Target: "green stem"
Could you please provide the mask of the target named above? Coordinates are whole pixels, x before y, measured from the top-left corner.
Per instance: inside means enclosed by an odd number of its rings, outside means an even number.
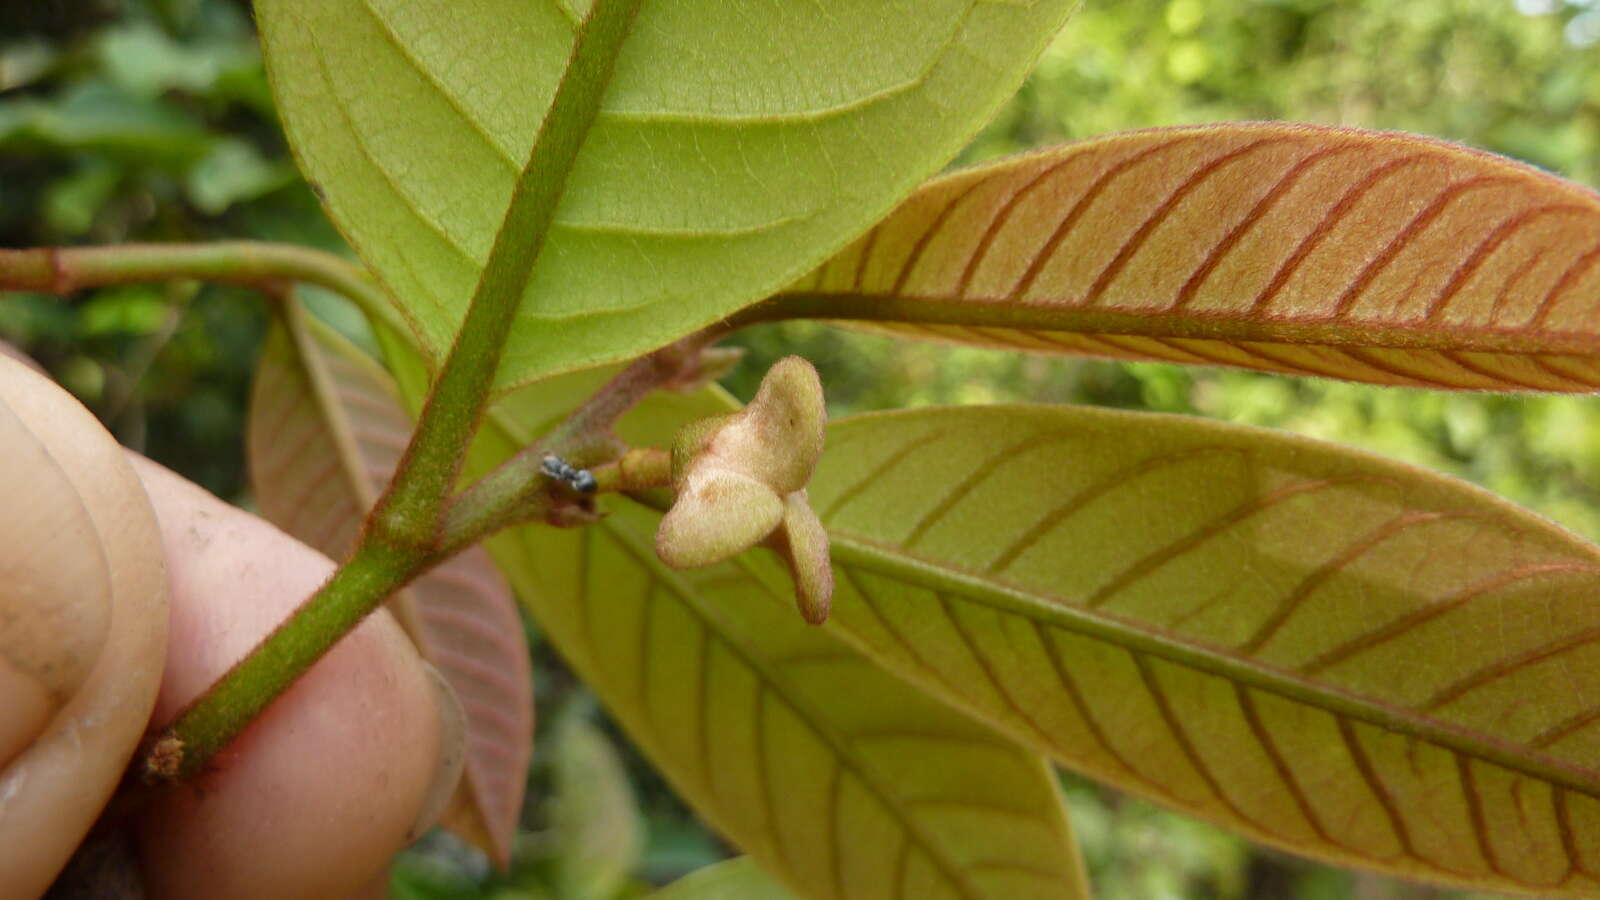
[[[190,777],[198,773],[208,761],[329,649],[334,642],[355,627],[382,599],[396,592],[430,564],[412,552],[366,541],[323,587],[272,632],[253,652],[239,661],[200,700],[185,710],[168,728],[152,757],[168,762],[146,763],[149,775],[165,779]]]
[[[421,547],[431,545],[442,526],[445,503],[462,465],[466,448],[481,419],[509,329],[547,235],[570,172],[598,112],[617,57],[642,0],[595,0],[589,15],[578,30],[568,66],[518,182],[461,329],[420,416],[417,429],[388,492],[379,501],[370,521],[372,528],[406,544]]]
[[[542,471],[543,458],[552,453],[581,468],[612,461],[621,454],[617,443],[611,436],[612,425],[652,391],[690,376],[695,378],[703,349],[723,333],[720,328],[701,331],[637,360],[621,371],[548,434],[510,458],[455,497],[448,509],[438,543],[446,554],[454,553],[511,524],[540,517],[550,509],[549,479]]]
[[[300,282],[318,285],[347,297],[370,316],[402,329],[393,307],[380,288],[361,268],[330,253],[292,245],[247,241],[230,241],[205,244],[127,244],[101,247],[39,248],[0,251],[0,290],[44,291],[64,294],[91,287],[139,282],[187,279],[237,284],[263,288],[286,282]]]
[[[595,467],[590,470],[596,481],[596,491],[600,493],[618,492],[630,493],[668,487],[672,486],[672,454],[670,450],[656,447],[643,447],[630,450],[616,461]]]
[[[598,112],[610,75],[642,0],[595,0],[575,39],[569,63],[522,172],[456,341],[442,368],[388,491],[378,500],[352,558],[334,574],[331,580],[177,719],[147,759],[154,776],[196,772],[290,684],[386,598],[460,545],[441,542],[447,503],[468,445],[482,417],[510,326],[547,235],[568,176]]]
[[[192,776],[316,660],[385,599],[432,566],[507,525],[541,514],[552,507],[548,480],[537,464],[551,447],[582,462],[583,447],[610,446],[610,427],[648,393],[692,371],[701,348],[714,337],[708,332],[693,336],[636,361],[593,395],[543,440],[520,453],[458,496],[439,540],[424,553],[388,543],[369,534],[328,582],[168,728],[145,761],[146,774],[161,781]],[[642,447],[595,469],[602,491],[638,491],[670,484],[671,452]]]

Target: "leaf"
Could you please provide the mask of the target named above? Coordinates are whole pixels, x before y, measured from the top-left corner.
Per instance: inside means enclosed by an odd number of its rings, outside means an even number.
[[[349,555],[366,512],[384,488],[410,436],[411,424],[392,379],[363,353],[293,305],[285,305],[285,315],[268,331],[251,396],[248,453],[260,514],[295,537],[336,559]],[[468,719],[468,752],[463,780],[444,823],[478,845],[502,868],[508,867],[512,841],[519,821],[533,734],[532,668],[512,592],[481,548],[473,548],[431,571],[391,601],[391,607],[428,661],[436,666],[458,695]]]
[[[994,407],[874,415],[838,422],[808,491],[831,532],[837,584],[832,625],[880,664],[1080,771],[1299,853],[1408,876],[1506,890],[1600,897],[1600,709],[1590,688],[1600,676],[1594,601],[1600,594],[1600,549],[1476,487],[1363,453],[1273,432],[1191,419],[1078,408]]]
[[[63,93],[60,98],[49,102],[26,96],[0,102],[0,148],[8,152],[87,153],[115,160],[171,168],[185,168],[206,155],[215,141],[200,121],[176,105],[135,97],[97,81],[88,81]]]
[[[794,900],[794,896],[771,878],[750,857],[738,857],[699,870],[678,880],[650,896],[650,900]]]
[[[570,169],[539,174],[556,187],[554,222],[523,299],[499,374],[500,387],[634,356],[722,317],[798,277],[882,215],[922,179],[947,161],[1016,87],[1072,7],[1072,0],[760,3],[749,0],[652,0],[644,2],[604,91],[597,118]],[[264,0],[257,5],[266,59],[291,143],[308,178],[321,187],[331,216],[396,299],[431,363],[448,350],[501,228],[516,183],[566,68],[581,4],[479,0],[446,4]],[[520,250],[529,234],[506,234],[506,254]]]
[[[247,141],[229,138],[219,140],[208,155],[188,171],[185,182],[187,194],[197,209],[208,215],[219,215],[235,204],[255,199],[297,181],[296,173],[287,163],[267,159]]]
[[[7,462],[0,476],[6,511],[0,533],[0,682],[0,845],[5,847],[0,879],[6,894],[18,897],[43,897],[113,796],[142,740],[158,695],[168,644],[168,580],[158,522],[145,490],[124,449],[80,402],[42,375],[6,356],[0,358],[0,441]]]
[[[644,842],[643,826],[625,766],[605,735],[588,720],[574,715],[562,724],[554,756],[554,856],[556,895],[569,900],[609,900],[616,897],[639,860]]]
[[[656,560],[652,543],[658,515],[626,505],[597,526],[574,532],[518,531],[525,570],[540,580],[527,585],[530,608],[557,646],[665,774],[707,820],[809,897],[1085,897],[1055,777],[1037,756],[948,710],[876,668],[858,653],[796,619],[786,585],[763,584],[732,564],[680,574]]]
[[[737,562],[685,574],[668,569],[655,556],[652,540],[659,515],[619,501],[598,524],[578,530],[522,525],[487,543],[545,633],[655,764],[705,820],[808,897],[1087,898],[1087,886],[1055,777],[1039,757],[906,686],[827,633],[802,623],[792,610],[792,589],[778,569],[759,580]],[[601,373],[583,371],[514,394],[493,408],[468,459],[467,474],[480,473],[530,441],[547,411],[567,407],[594,387]],[[689,396],[658,392],[620,423],[620,436],[637,446],[664,442],[687,420],[728,412],[732,402],[718,389]],[[413,405],[426,389],[425,369],[402,339],[381,325],[376,331]]]
[[[1227,366],[1433,388],[1591,392],[1600,389],[1600,200],[1589,190],[1508,160],[1427,138],[1300,125],[1260,123],[1163,129],[1107,136],[966,170],[928,183],[878,226],[796,285],[779,308],[821,318],[853,319],[871,330],[1012,349]]]

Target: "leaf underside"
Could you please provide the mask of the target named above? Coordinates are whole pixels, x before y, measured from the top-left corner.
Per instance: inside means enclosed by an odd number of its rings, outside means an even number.
[[[957,713],[882,671],[847,645],[798,619],[786,574],[762,581],[738,563],[683,574],[663,567],[652,549],[658,515],[619,499],[601,523],[575,531],[523,525],[490,540],[489,547],[546,634],[655,764],[706,820],[807,898],[1077,898],[1087,896],[1086,882],[1054,774],[1038,755]],[[468,459],[467,472],[482,471],[529,441],[542,420],[591,391],[597,373],[577,373],[509,396],[493,410]],[[731,409],[727,396],[713,389],[690,396],[658,393],[622,421],[618,432],[634,444],[664,444],[683,422]],[[425,369],[413,356],[398,371],[413,404],[425,388]],[[393,358],[404,358],[406,346],[380,331]]]
[[[732,565],[696,571],[682,578],[654,558],[655,514],[626,506],[601,525],[532,542],[524,531],[521,553],[541,561],[542,586],[528,603],[557,646],[685,796],[717,827],[809,897],[954,898],[1081,897],[1073,867],[1074,849],[1053,775],[1038,756],[920,695],[835,639],[809,628],[795,616],[784,585],[768,586]]]
[[[879,663],[1077,770],[1285,848],[1343,864],[1486,888],[1566,895],[1600,896],[1600,632],[1593,606],[1600,593],[1600,549],[1473,486],[1361,453],[1266,431],[1174,417],[1083,409],[999,407],[868,416],[835,424],[809,494],[833,535],[837,591],[831,625]]]
[[[1600,199],[1591,191],[1504,158],[1417,136],[1277,123],[1248,123],[1159,129],[1097,138],[958,172],[926,184],[887,219],[784,293],[807,299],[807,315],[855,319],[852,325],[899,335],[1029,351],[1216,365],[1430,388],[1591,392],[1600,389]]]
[[[410,436],[411,422],[391,377],[356,348],[296,308],[274,323],[263,346],[250,403],[248,450],[252,480],[261,514],[291,535],[336,560],[349,556],[364,516],[389,480]],[[436,567],[390,601],[390,607],[420,649],[456,692],[467,718],[467,757],[461,786],[443,823],[481,846],[502,869],[509,865],[511,846],[519,820],[534,732],[531,664],[513,596],[485,551],[476,547]]]
[[[555,213],[554,224],[526,290],[500,370],[501,388],[640,354],[719,318],[793,280],[878,218],[954,153],[1014,89],[1070,11],[1071,0],[927,0],[913,4],[826,2],[779,4],[723,0],[654,0],[643,5]],[[564,4],[491,0],[437,4],[261,0],[256,4],[266,60],[292,148],[338,226],[394,296],[433,365],[450,347],[568,59],[579,17]]]

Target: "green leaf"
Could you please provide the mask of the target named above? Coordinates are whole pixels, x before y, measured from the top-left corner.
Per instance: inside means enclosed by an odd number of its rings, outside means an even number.
[[[98,160],[90,160],[81,165],[77,170],[50,183],[44,197],[43,209],[47,225],[67,236],[78,237],[88,232],[122,180],[124,173],[121,167]]]
[[[205,155],[215,143],[200,121],[171,104],[134,97],[98,81],[83,84],[48,102],[29,97],[0,102],[0,149],[17,152],[63,153],[82,150],[111,159],[175,168],[188,166]]]
[[[227,40],[214,39],[187,45],[176,41],[151,23],[118,25],[101,32],[96,41],[101,63],[108,77],[119,87],[138,97],[155,98],[170,90],[183,91],[196,96],[210,97],[217,81],[225,73],[258,64],[255,48],[245,39]]]
[[[861,320],[874,331],[1011,349],[1238,367],[1433,388],[1594,392],[1600,385],[1600,198],[1591,191],[1519,163],[1424,137],[1280,123],[1251,123],[1160,129],[1104,136],[955,173],[925,185],[879,225],[786,292],[774,308],[787,313]]]
[[[119,335],[149,336],[167,327],[179,315],[169,294],[158,286],[137,284],[116,286],[97,291],[93,297],[78,307],[78,333],[83,339]]]
[[[0,92],[8,92],[30,85],[51,72],[52,66],[58,58],[59,52],[53,44],[39,36],[20,39],[8,39],[4,46],[0,46]]]
[[[650,900],[794,900],[794,895],[771,878],[750,857],[738,857],[699,870],[674,882],[665,888],[651,895]]]
[[[266,159],[249,143],[240,139],[227,138],[219,140],[208,155],[189,170],[186,176],[186,189],[190,199],[199,210],[208,215],[219,215],[235,203],[254,199],[294,182],[296,178],[294,170],[285,163]]]
[[[554,806],[552,821],[556,895],[567,900],[609,900],[616,897],[640,859],[644,839],[643,826],[627,772],[615,749],[599,728],[580,716],[572,716],[561,724],[553,762]]]
[[[807,626],[794,615],[787,584],[763,582],[733,564],[678,574],[654,558],[653,535],[659,516],[625,505],[599,525],[579,531],[523,530],[515,534],[524,569],[539,580],[524,583],[526,602],[553,642],[679,790],[713,825],[809,897],[866,896],[1004,898],[1083,897],[1076,855],[1053,775],[1038,757],[914,691],[825,633]]]
[[[648,0],[623,46],[591,130],[569,169],[538,173],[553,189],[554,221],[521,302],[499,373],[501,387],[637,355],[726,315],[795,279],[872,222],[951,156],[1014,89],[1068,13],[1072,0],[764,3],[722,0]],[[307,177],[322,188],[330,214],[395,297],[433,364],[448,350],[502,228],[516,183],[566,68],[579,16],[566,3],[477,0],[444,5],[265,0],[257,5],[267,62],[288,134]],[[534,236],[502,234],[504,257]]]
[[[1497,889],[1600,896],[1600,709],[1590,688],[1600,677],[1594,600],[1600,596],[1600,549],[1471,485],[1362,453],[1274,432],[1182,418],[1087,409],[1000,407],[932,410],[857,418],[836,424],[809,491],[832,534],[837,585],[832,624],[880,664],[1080,771],[1299,853],[1398,874]]]
[[[792,609],[792,589],[773,559],[764,568],[747,559],[685,574],[668,569],[654,555],[657,514],[620,499],[598,524],[579,530],[524,525],[497,536],[487,544],[543,631],[701,817],[808,897],[1079,898],[1089,894],[1055,777],[1038,757],[888,675],[828,633],[802,623]],[[467,460],[468,476],[484,471],[531,440],[544,425],[603,381],[605,372],[581,372],[514,393],[494,407]],[[691,395],[655,394],[619,424],[619,435],[635,445],[665,444],[684,422],[734,409],[726,394],[713,388]],[[376,329],[414,409],[426,388],[426,369],[401,337],[382,326]]]
[[[348,557],[365,515],[386,484],[406,444],[412,426],[392,378],[366,355],[291,303],[267,332],[251,396],[247,451],[260,514],[295,537],[335,559]],[[462,782],[443,823],[479,846],[505,869],[520,816],[533,735],[531,667],[519,615],[509,588],[482,549],[476,547],[440,565],[390,601],[390,607],[427,660],[437,667],[460,699],[467,718],[467,758]]]

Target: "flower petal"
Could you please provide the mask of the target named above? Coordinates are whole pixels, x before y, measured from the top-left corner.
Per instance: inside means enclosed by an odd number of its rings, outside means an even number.
[[[675,503],[661,522],[656,541],[657,552],[662,561],[675,568],[693,568],[710,565],[728,558],[758,543],[777,528],[784,515],[784,504],[770,487],[738,472],[698,467],[691,469]]]
[[[829,551],[829,539],[826,529],[808,503],[805,490],[799,490],[784,497],[783,523],[775,537],[774,546],[788,565],[794,580],[798,607],[807,622],[817,625],[825,621],[829,613],[834,583]]]

